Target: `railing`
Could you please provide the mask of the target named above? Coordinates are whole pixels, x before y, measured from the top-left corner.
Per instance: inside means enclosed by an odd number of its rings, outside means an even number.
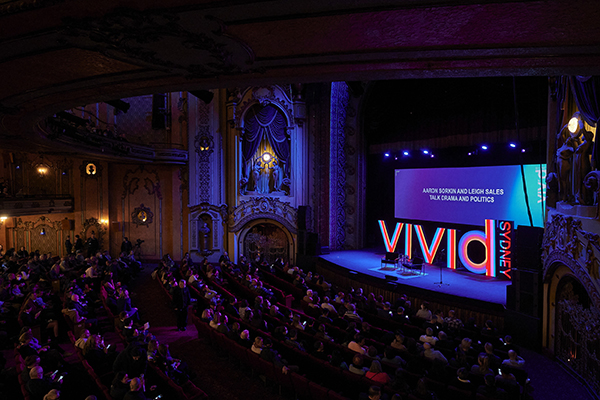
[[[98,134],[87,130],[85,126],[76,123],[60,117],[60,115],[55,117],[49,117],[38,125],[38,129],[49,139],[58,142],[62,145],[68,145],[76,148],[78,152],[84,152],[96,154],[105,157],[112,157],[142,161],[146,161],[167,164],[185,164],[188,160],[188,154],[187,150],[175,148],[157,148],[129,142],[125,140],[115,139]],[[172,144],[173,147],[181,147],[181,144]],[[160,147],[166,147],[164,143]]]

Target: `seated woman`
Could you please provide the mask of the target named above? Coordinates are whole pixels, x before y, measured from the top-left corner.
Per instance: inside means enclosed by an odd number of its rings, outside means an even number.
[[[370,370],[365,373],[365,376],[375,382],[379,383],[383,385],[388,384],[391,380],[388,374],[382,371],[381,363],[377,360],[373,360],[371,364]]]
[[[470,370],[471,373],[479,375],[484,376],[488,374],[494,374],[489,365],[490,360],[486,353],[480,353],[478,357],[478,364],[473,365]]]

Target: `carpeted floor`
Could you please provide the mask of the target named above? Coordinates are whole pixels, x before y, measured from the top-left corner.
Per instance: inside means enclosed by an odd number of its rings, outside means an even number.
[[[132,286],[132,302],[140,309],[142,321],[150,322],[151,330],[157,337],[160,343],[169,344],[172,356],[186,361],[191,369],[196,373],[197,377],[191,381],[206,392],[211,400],[235,400],[239,399],[254,400],[279,400],[283,398],[276,393],[276,388],[266,387],[258,377],[251,377],[250,371],[242,371],[225,358],[220,357],[219,353],[198,337],[196,329],[190,322],[186,332],[177,332],[176,327],[176,317],[170,305],[168,297],[150,277],[151,267],[147,267]]]

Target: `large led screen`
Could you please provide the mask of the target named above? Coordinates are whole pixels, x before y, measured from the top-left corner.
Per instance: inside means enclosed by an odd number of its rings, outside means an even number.
[[[483,225],[485,219],[514,221],[516,225],[530,225],[524,192],[520,165],[507,166],[422,169],[395,169],[395,217],[401,219],[431,221],[471,225]],[[545,199],[545,187],[546,169],[545,165],[525,165],[524,169],[528,198],[534,226],[542,227],[544,222],[544,212],[541,199]]]

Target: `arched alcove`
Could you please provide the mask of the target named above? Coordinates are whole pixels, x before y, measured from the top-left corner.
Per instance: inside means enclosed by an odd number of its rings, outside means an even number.
[[[600,387],[596,378],[600,372],[600,316],[592,304],[590,296],[584,285],[567,265],[561,262],[556,262],[549,268],[547,276],[547,310],[544,316],[547,333],[547,346],[554,354],[557,360],[582,377],[583,381],[588,382],[597,393]]]
[[[270,219],[258,219],[250,222],[243,228],[239,236],[238,249],[237,254],[243,254],[250,261],[258,261],[270,263],[281,257],[284,261],[293,261],[294,251],[294,243],[293,238],[288,229],[278,222]]]

